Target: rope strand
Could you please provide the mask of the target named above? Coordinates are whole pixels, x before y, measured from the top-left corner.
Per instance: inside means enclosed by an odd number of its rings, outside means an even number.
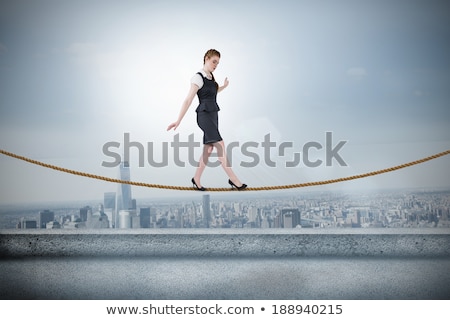
[[[247,187],[244,191],[261,191],[287,189],[300,188],[314,186],[324,185],[347,181],[359,179],[382,174],[398,170],[426,162],[450,154],[450,149],[415,161],[405,163],[400,165],[366,173],[334,179],[301,183],[295,184],[273,186],[251,187]],[[187,191],[193,191],[193,187],[174,186],[122,180],[92,174],[60,167],[35,160],[19,155],[0,149],[0,153],[13,158],[17,159],[36,165],[48,168],[54,170],[80,176],[114,183],[127,184],[141,187]],[[207,191],[215,192],[230,191],[236,190],[229,188],[207,188]]]

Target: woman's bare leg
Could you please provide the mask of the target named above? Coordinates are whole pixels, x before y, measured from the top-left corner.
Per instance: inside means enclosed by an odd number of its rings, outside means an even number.
[[[240,180],[238,179],[236,175],[232,169],[226,154],[224,141],[222,140],[223,141],[216,142],[213,144],[217,151],[219,160],[224,170],[231,181],[237,186],[241,186],[242,184]]]
[[[203,150],[203,152],[199,160],[199,166],[198,166],[194,176],[194,179],[197,184],[198,187],[201,188],[201,177],[206,166],[208,162],[209,156],[210,156],[212,152],[214,147],[213,144],[205,144]]]

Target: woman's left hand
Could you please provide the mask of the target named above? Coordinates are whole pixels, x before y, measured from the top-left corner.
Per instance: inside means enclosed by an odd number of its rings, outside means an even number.
[[[220,92],[228,86],[229,82],[227,76],[224,81],[224,83],[222,87],[221,85],[218,89],[218,92]]]

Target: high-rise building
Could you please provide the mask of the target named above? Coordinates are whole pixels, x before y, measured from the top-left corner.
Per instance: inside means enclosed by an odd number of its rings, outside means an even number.
[[[20,223],[19,221],[18,227],[21,229],[36,229],[37,227],[37,222],[36,220],[32,220],[25,218],[21,218]]]
[[[80,218],[81,222],[86,222],[88,220],[88,216],[91,211],[91,208],[88,206],[84,206],[86,207],[80,208]]]
[[[109,209],[104,209],[104,213],[106,216],[108,220],[109,224],[109,228],[115,228],[113,220],[115,215],[113,209],[107,208]]]
[[[46,229],[46,225],[47,223],[55,220],[55,216],[53,211],[48,210],[44,210],[44,211],[39,212],[39,228],[44,229]]]
[[[276,212],[276,213],[273,220],[273,227],[276,228],[282,228],[284,227],[283,223],[283,219],[282,214],[281,212]]]
[[[140,208],[140,215],[139,213],[140,221],[140,227],[143,228],[150,228],[151,222],[150,208],[148,207],[144,208]]]
[[[116,201],[116,214],[123,210],[127,210],[132,208],[132,204],[131,185],[127,184],[119,184],[118,189]],[[130,181],[130,169],[128,161],[123,161],[120,165],[120,180],[126,181]],[[120,220],[119,213],[116,216],[116,226],[120,225],[119,224],[119,218]]]
[[[248,209],[248,222],[255,222],[257,218],[258,212],[258,208],[254,206],[250,206]]]
[[[179,208],[176,212],[176,219],[180,228],[184,228],[185,224],[184,217],[184,210],[181,208]]]
[[[124,229],[132,228],[131,227],[131,212],[128,210],[120,210],[119,213],[119,222],[118,224],[119,228]]]
[[[203,202],[202,206],[204,223],[205,227],[208,228],[210,227],[211,216],[210,203],[210,195],[208,194],[204,195],[203,196]]]
[[[116,209],[115,211],[116,203],[116,193],[114,192],[105,192],[104,195],[104,204],[103,202],[104,207],[104,211],[107,216],[108,216],[110,224],[110,228],[115,228],[116,214]]]
[[[135,210],[129,210],[130,212],[131,224],[131,228],[135,229],[140,228],[140,217],[137,215]]]
[[[283,208],[281,212],[283,224],[282,228],[296,228],[301,222],[301,217],[300,212],[298,208]]]
[[[261,226],[261,228],[271,228],[272,226],[271,224],[272,220],[271,220],[269,215],[265,215],[267,216],[262,217]]]
[[[283,216],[283,224],[284,228],[293,228],[293,217],[292,213],[285,213]]]

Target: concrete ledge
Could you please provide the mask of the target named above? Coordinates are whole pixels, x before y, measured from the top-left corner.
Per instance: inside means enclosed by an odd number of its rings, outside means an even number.
[[[0,258],[33,257],[233,257],[401,257],[450,257],[450,229],[284,229],[131,229],[123,230],[0,230]]]

